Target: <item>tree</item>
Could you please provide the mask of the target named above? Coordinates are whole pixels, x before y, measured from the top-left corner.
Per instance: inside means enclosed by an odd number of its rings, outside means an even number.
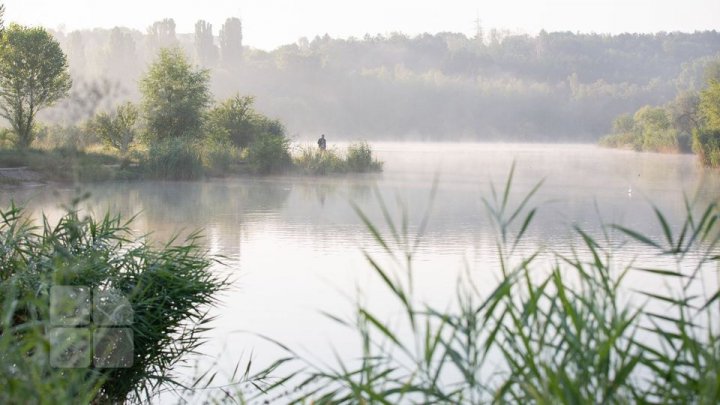
[[[4,4],[0,4],[0,35],[1,37],[5,30],[4,23],[4,18],[5,8]]]
[[[50,106],[67,95],[71,86],[67,60],[59,45],[44,28],[30,28],[12,24],[4,33],[0,42],[0,115],[8,120],[17,138],[17,145],[22,148],[28,148],[33,140],[33,129],[37,112],[43,108]]]
[[[617,117],[613,122],[613,134],[623,134],[632,133],[635,129],[635,122],[633,117],[628,114],[624,114]]]
[[[202,20],[199,20],[195,25],[195,46],[197,58],[201,65],[207,67],[212,67],[217,63],[218,57],[218,48],[214,43],[214,39],[212,29],[212,24]]]
[[[248,146],[254,139],[259,129],[256,124],[259,118],[252,108],[253,98],[249,96],[242,97],[237,95],[223,102],[211,110],[208,116],[207,124],[209,131],[220,134],[237,146],[243,148]]]
[[[219,34],[220,40],[222,59],[225,66],[231,68],[236,68],[239,64],[242,57],[242,42],[243,38],[242,29],[242,23],[240,19],[234,17],[232,18],[228,18],[222,27]]]
[[[91,124],[91,127],[107,145],[113,147],[119,151],[121,158],[126,159],[130,147],[136,137],[137,128],[136,125],[139,114],[138,110],[133,103],[128,102],[119,106],[116,111],[110,114],[103,112],[97,115]]]
[[[130,33],[120,28],[116,27],[111,31],[106,50],[105,61],[105,74],[117,80],[124,78],[122,77],[132,76],[132,73],[137,71],[138,66],[135,41]]]
[[[176,25],[173,19],[163,19],[165,20],[154,22],[147,30],[147,38],[149,51],[153,53],[159,49],[164,48],[175,47],[177,44],[176,31],[175,33]]]
[[[720,80],[716,79],[712,79],[706,89],[701,92],[700,97],[700,106],[699,104],[700,113],[703,118],[705,125],[709,130],[720,131]]]
[[[146,139],[151,140],[162,140],[173,137],[180,137],[197,135],[202,124],[203,115],[211,100],[209,88],[209,71],[205,69],[196,69],[191,65],[181,50],[175,48],[161,50],[158,58],[150,67],[145,77],[141,79],[140,88],[142,95],[142,109],[147,127]]]

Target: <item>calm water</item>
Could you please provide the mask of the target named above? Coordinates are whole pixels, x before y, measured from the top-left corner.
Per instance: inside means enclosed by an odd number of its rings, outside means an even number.
[[[222,354],[219,365],[230,372],[240,358],[254,351],[257,364],[269,362],[281,354],[276,348],[244,330],[273,337],[307,355],[324,360],[332,359],[333,347],[343,353],[356,353],[354,337],[319,314],[320,310],[351,316],[353,299],[358,296],[391,319],[395,309],[362,258],[362,249],[382,258],[380,251],[353,211],[351,201],[366,211],[372,220],[382,224],[375,191],[384,198],[396,218],[401,218],[398,201],[407,209],[411,231],[416,230],[428,206],[434,177],[439,176],[438,188],[416,264],[417,293],[421,299],[443,306],[452,303],[458,276],[466,270],[481,288],[491,288],[496,280],[495,239],[480,198],[490,196],[490,181],[501,187],[514,160],[517,166],[512,196],[516,202],[540,180],[546,180],[533,202],[541,208],[522,248],[528,251],[540,246],[563,251],[577,241],[570,228],[574,223],[598,235],[601,221],[621,224],[655,235],[661,235],[648,201],[657,204],[675,224],[684,217],[684,194],[702,206],[720,197],[720,178],[717,172],[701,170],[692,156],[665,155],[601,149],[587,145],[423,144],[380,143],[372,145],[386,165],[383,174],[324,178],[281,177],[225,179],[196,182],[112,183],[82,187],[91,194],[84,207],[97,214],[108,211],[139,215],[133,227],[141,234],[151,232],[154,239],[165,240],[175,233],[203,228],[209,252],[224,256],[225,266],[214,269],[233,278],[233,288],[222,296],[222,306],[213,312],[218,318],[205,350],[212,355]],[[63,212],[61,206],[78,193],[73,187],[46,187],[3,192],[3,203],[12,197],[36,213],[43,211],[54,219]],[[631,245],[619,253],[623,261],[645,254],[641,248]]]

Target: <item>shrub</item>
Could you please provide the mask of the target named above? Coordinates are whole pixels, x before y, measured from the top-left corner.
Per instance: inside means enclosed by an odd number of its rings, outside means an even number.
[[[131,237],[129,226],[118,217],[106,216],[100,220],[80,216],[77,211],[71,211],[54,226],[45,221],[40,229],[25,220],[20,209],[12,207],[0,212],[0,295],[1,299],[0,350],[0,381],[4,381],[0,396],[1,403],[121,403],[127,400],[148,402],[161,385],[174,383],[170,370],[185,355],[196,349],[201,342],[198,333],[203,330],[206,308],[216,302],[212,296],[226,284],[209,270],[212,261],[199,246],[197,235],[191,235],[187,240],[154,248],[144,239],[136,240]],[[53,328],[58,325],[52,321],[53,286],[81,287],[107,298],[111,292],[127,299],[133,320],[126,325],[132,332],[131,364],[118,368],[102,368],[95,363],[91,366],[79,368],[54,368],[51,363],[60,344],[78,344],[78,339],[53,340]],[[93,304],[93,321],[100,304]],[[114,316],[118,307],[113,307],[107,316]]]
[[[622,133],[615,133],[604,136],[598,142],[600,146],[612,148],[630,149],[638,151],[642,150],[642,137],[635,133],[631,132],[626,132]]]
[[[367,142],[349,144],[344,159],[336,149],[331,148],[323,151],[311,146],[301,147],[298,155],[296,155],[293,161],[296,167],[304,174],[317,175],[337,174],[346,173],[357,173],[382,171],[382,163],[373,158],[371,149]]]
[[[73,125],[68,126],[56,125],[45,126],[43,125],[38,125],[34,128],[37,147],[45,149],[71,149],[80,151],[85,149],[89,145],[94,143],[99,140],[92,131],[88,131],[85,127]]]
[[[98,114],[92,121],[89,126],[92,131],[96,132],[105,144],[117,150],[122,158],[126,160],[131,146],[135,140],[137,129],[136,125],[139,113],[134,104],[128,102],[119,106],[112,114],[104,113]]]
[[[307,146],[300,149],[299,155],[295,157],[294,162],[295,166],[304,174],[315,175],[322,175],[338,173],[344,173],[347,168],[346,163],[333,148],[322,151],[315,147]]]
[[[230,142],[241,148],[248,147],[254,140],[256,136],[261,130],[255,123],[257,114],[252,108],[253,98],[248,96],[242,97],[238,95],[221,103],[212,109],[208,114],[206,126],[210,128],[212,132],[223,132]]]
[[[709,167],[720,167],[720,131],[696,130],[693,133],[693,150],[697,155],[703,165]]]
[[[643,134],[642,145],[642,149],[646,151],[673,153],[680,152],[680,146],[678,138],[678,132],[670,127],[669,129],[659,130],[652,132],[646,132]]]
[[[212,139],[208,139],[203,143],[202,154],[202,161],[207,173],[213,176],[221,176],[227,174],[232,164],[238,162],[240,153],[238,149],[231,143],[227,141],[223,142]]]
[[[291,162],[289,151],[289,140],[283,135],[264,133],[259,136],[250,146],[247,153],[247,161],[252,171],[258,174],[268,174],[281,172],[287,168]]]
[[[371,149],[367,142],[363,141],[364,142],[354,143],[348,146],[346,160],[348,171],[353,172],[361,172],[382,171],[382,163],[373,158]]]
[[[200,178],[203,173],[203,167],[201,157],[195,144],[190,140],[183,138],[171,138],[151,144],[148,153],[147,161],[145,163],[145,168],[147,176],[158,179],[175,180],[190,180]]]

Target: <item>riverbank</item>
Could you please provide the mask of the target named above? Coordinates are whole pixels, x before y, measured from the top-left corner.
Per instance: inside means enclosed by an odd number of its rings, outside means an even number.
[[[383,165],[374,155],[371,147],[365,141],[348,145],[344,150],[333,148],[323,151],[307,146],[297,146],[291,150],[286,149],[281,160],[271,153],[250,157],[246,154],[231,154],[219,159],[217,155],[198,148],[190,148],[185,145],[173,145],[160,151],[138,151],[123,159],[113,152],[97,146],[84,151],[69,148],[37,149],[20,150],[14,149],[0,149],[0,187],[30,187],[53,182],[97,182],[119,180],[195,180],[205,178],[218,178],[238,176],[259,176],[267,174],[293,174],[307,176],[340,175],[354,173],[381,172]]]

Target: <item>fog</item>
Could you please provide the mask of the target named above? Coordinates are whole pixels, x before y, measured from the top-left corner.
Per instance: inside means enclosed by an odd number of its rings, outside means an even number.
[[[660,105],[673,99],[678,92],[702,88],[704,67],[720,54],[720,35],[717,31],[606,35],[540,31],[536,36],[495,29],[485,30],[478,20],[474,35],[448,32],[413,35],[398,33],[336,39],[327,35],[303,38],[268,52],[245,45],[243,38],[244,21],[232,17],[219,26],[198,20],[194,34],[178,34],[174,19],[159,20],[143,31],[126,28],[52,32],[68,56],[75,95],[42,115],[50,123],[74,123],[89,115],[77,111],[80,99],[91,105],[93,110],[106,108],[125,100],[139,100],[138,81],[161,47],[180,47],[195,63],[211,70],[212,91],[218,100],[238,94],[254,96],[258,111],[283,121],[290,135],[299,140],[313,139],[322,132],[334,139],[411,140],[469,140],[572,141],[591,142],[610,132],[613,118],[647,104]],[[102,97],[88,102],[88,94]]]

